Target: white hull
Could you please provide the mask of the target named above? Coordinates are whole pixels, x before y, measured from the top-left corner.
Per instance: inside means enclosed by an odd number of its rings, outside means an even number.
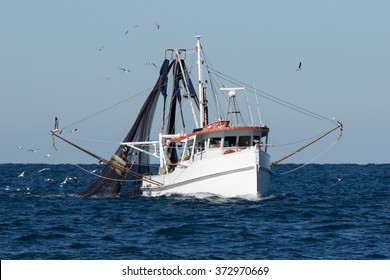
[[[269,155],[255,147],[251,147],[244,150],[228,154],[223,154],[220,150],[216,151],[214,155],[210,153],[197,156],[193,162],[188,161],[178,165],[173,172],[162,175],[149,176],[149,178],[162,184],[161,186],[154,185],[150,183],[144,182],[142,189],[142,195],[152,197],[170,194],[182,194],[186,195],[198,193],[208,193],[219,196],[226,197],[259,197],[268,195],[271,173]]]

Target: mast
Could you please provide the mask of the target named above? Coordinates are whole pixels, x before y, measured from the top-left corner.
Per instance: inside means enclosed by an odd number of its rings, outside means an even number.
[[[205,104],[204,100],[203,83],[202,71],[202,67],[201,54],[200,56],[201,50],[200,40],[201,36],[200,35],[194,36],[197,40],[196,49],[197,55],[198,75],[198,91],[200,110],[200,117],[199,115],[201,127],[203,127],[208,124],[205,121],[205,107],[204,109]]]
[[[198,123],[197,117],[195,111],[195,110],[191,96],[191,95],[187,81],[187,80],[184,76],[185,74],[183,66],[181,62],[180,54],[181,50],[182,49],[175,49],[176,56],[176,60],[181,70],[182,76],[183,74],[183,79],[182,81],[185,87],[186,91],[189,95],[189,100],[195,124],[195,125],[198,129],[200,127]]]

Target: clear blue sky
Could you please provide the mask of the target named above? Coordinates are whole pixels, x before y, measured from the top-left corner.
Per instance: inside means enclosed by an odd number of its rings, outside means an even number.
[[[204,48],[214,67],[249,84],[255,83],[257,88],[329,118],[335,117],[345,124],[344,138],[333,148],[314,163],[390,163],[389,132],[390,76],[390,1],[262,1],[202,1],[196,6],[197,1],[50,1],[4,0],[0,7],[0,124],[1,130],[0,163],[46,163],[96,162],[77,151],[63,147],[60,154],[52,149],[50,135],[55,115],[60,118],[61,124],[68,125],[152,86],[157,78],[157,70],[143,65],[149,62],[161,64],[166,48],[192,48],[195,43],[194,36],[201,33]],[[109,112],[96,121],[87,122],[79,128],[80,137],[99,139],[90,149],[107,156],[117,148],[115,143],[122,140],[139,108],[142,99],[118,108],[117,112]],[[263,100],[262,105],[262,118],[271,130],[271,142],[282,144],[316,135],[330,127],[301,116],[295,119],[280,108]],[[306,162],[318,153],[314,150],[288,162]],[[132,69],[128,76],[118,71],[120,67]],[[125,31],[134,24],[140,26],[125,36]],[[295,72],[299,61],[303,62],[303,71]],[[270,150],[274,158],[283,152]],[[25,150],[39,148],[36,154]],[[99,80],[98,77],[110,77],[110,80]],[[157,22],[162,26],[158,30],[153,22]],[[24,146],[24,151],[16,149],[18,145]],[[50,158],[44,159],[46,153],[52,154]],[[101,51],[95,50],[105,46]]]

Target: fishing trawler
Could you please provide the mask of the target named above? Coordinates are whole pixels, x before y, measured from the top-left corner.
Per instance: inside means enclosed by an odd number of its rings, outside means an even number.
[[[80,194],[85,197],[115,195],[119,194],[123,184],[131,178],[137,180],[137,186],[125,195],[158,196],[172,194],[188,195],[202,193],[226,197],[262,197],[270,194],[271,161],[268,151],[270,145],[268,142],[270,129],[264,124],[255,122],[251,112],[246,114],[248,121],[244,121],[244,116],[239,101],[240,97],[248,102],[246,86],[230,79],[231,86],[216,83],[211,74],[221,73],[208,66],[200,40],[202,36],[196,36],[196,46],[193,52],[195,56],[192,60],[196,66],[188,69],[186,62],[187,54],[193,50],[179,49],[168,49],[161,67],[159,78],[143,105],[132,127],[109,161],[71,142],[59,135],[58,120],[52,134],[54,144],[54,137],[59,138],[107,164],[100,174]],[[160,119],[159,132],[152,139],[152,130],[159,98],[163,98]],[[196,83],[198,87],[197,92],[191,79],[192,69],[196,69]],[[211,121],[210,97],[209,90],[214,101],[213,110],[213,117]],[[339,125],[318,138],[319,139],[337,129]],[[220,106],[220,99],[225,99],[225,109]],[[203,72],[206,66],[208,79],[204,78]],[[151,168],[152,162],[156,162],[157,168]],[[188,104],[188,109],[183,108]]]

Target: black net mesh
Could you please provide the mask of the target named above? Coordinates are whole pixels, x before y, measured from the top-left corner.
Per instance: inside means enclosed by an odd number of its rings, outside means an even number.
[[[130,167],[134,171],[141,174],[145,172],[150,172],[149,167],[149,156],[146,155],[126,146],[119,146],[109,163],[105,166],[100,175],[88,186],[79,194],[85,197],[96,196],[112,196],[117,195],[120,191],[123,181],[128,177],[128,173],[123,170]],[[132,127],[122,142],[148,141],[156,107],[160,93],[166,98],[166,88],[168,74],[171,66],[169,60],[165,59],[160,70],[160,75],[158,80],[141,109]],[[139,193],[139,186],[130,192],[129,195],[133,195]],[[129,178],[133,179],[137,178]]]

